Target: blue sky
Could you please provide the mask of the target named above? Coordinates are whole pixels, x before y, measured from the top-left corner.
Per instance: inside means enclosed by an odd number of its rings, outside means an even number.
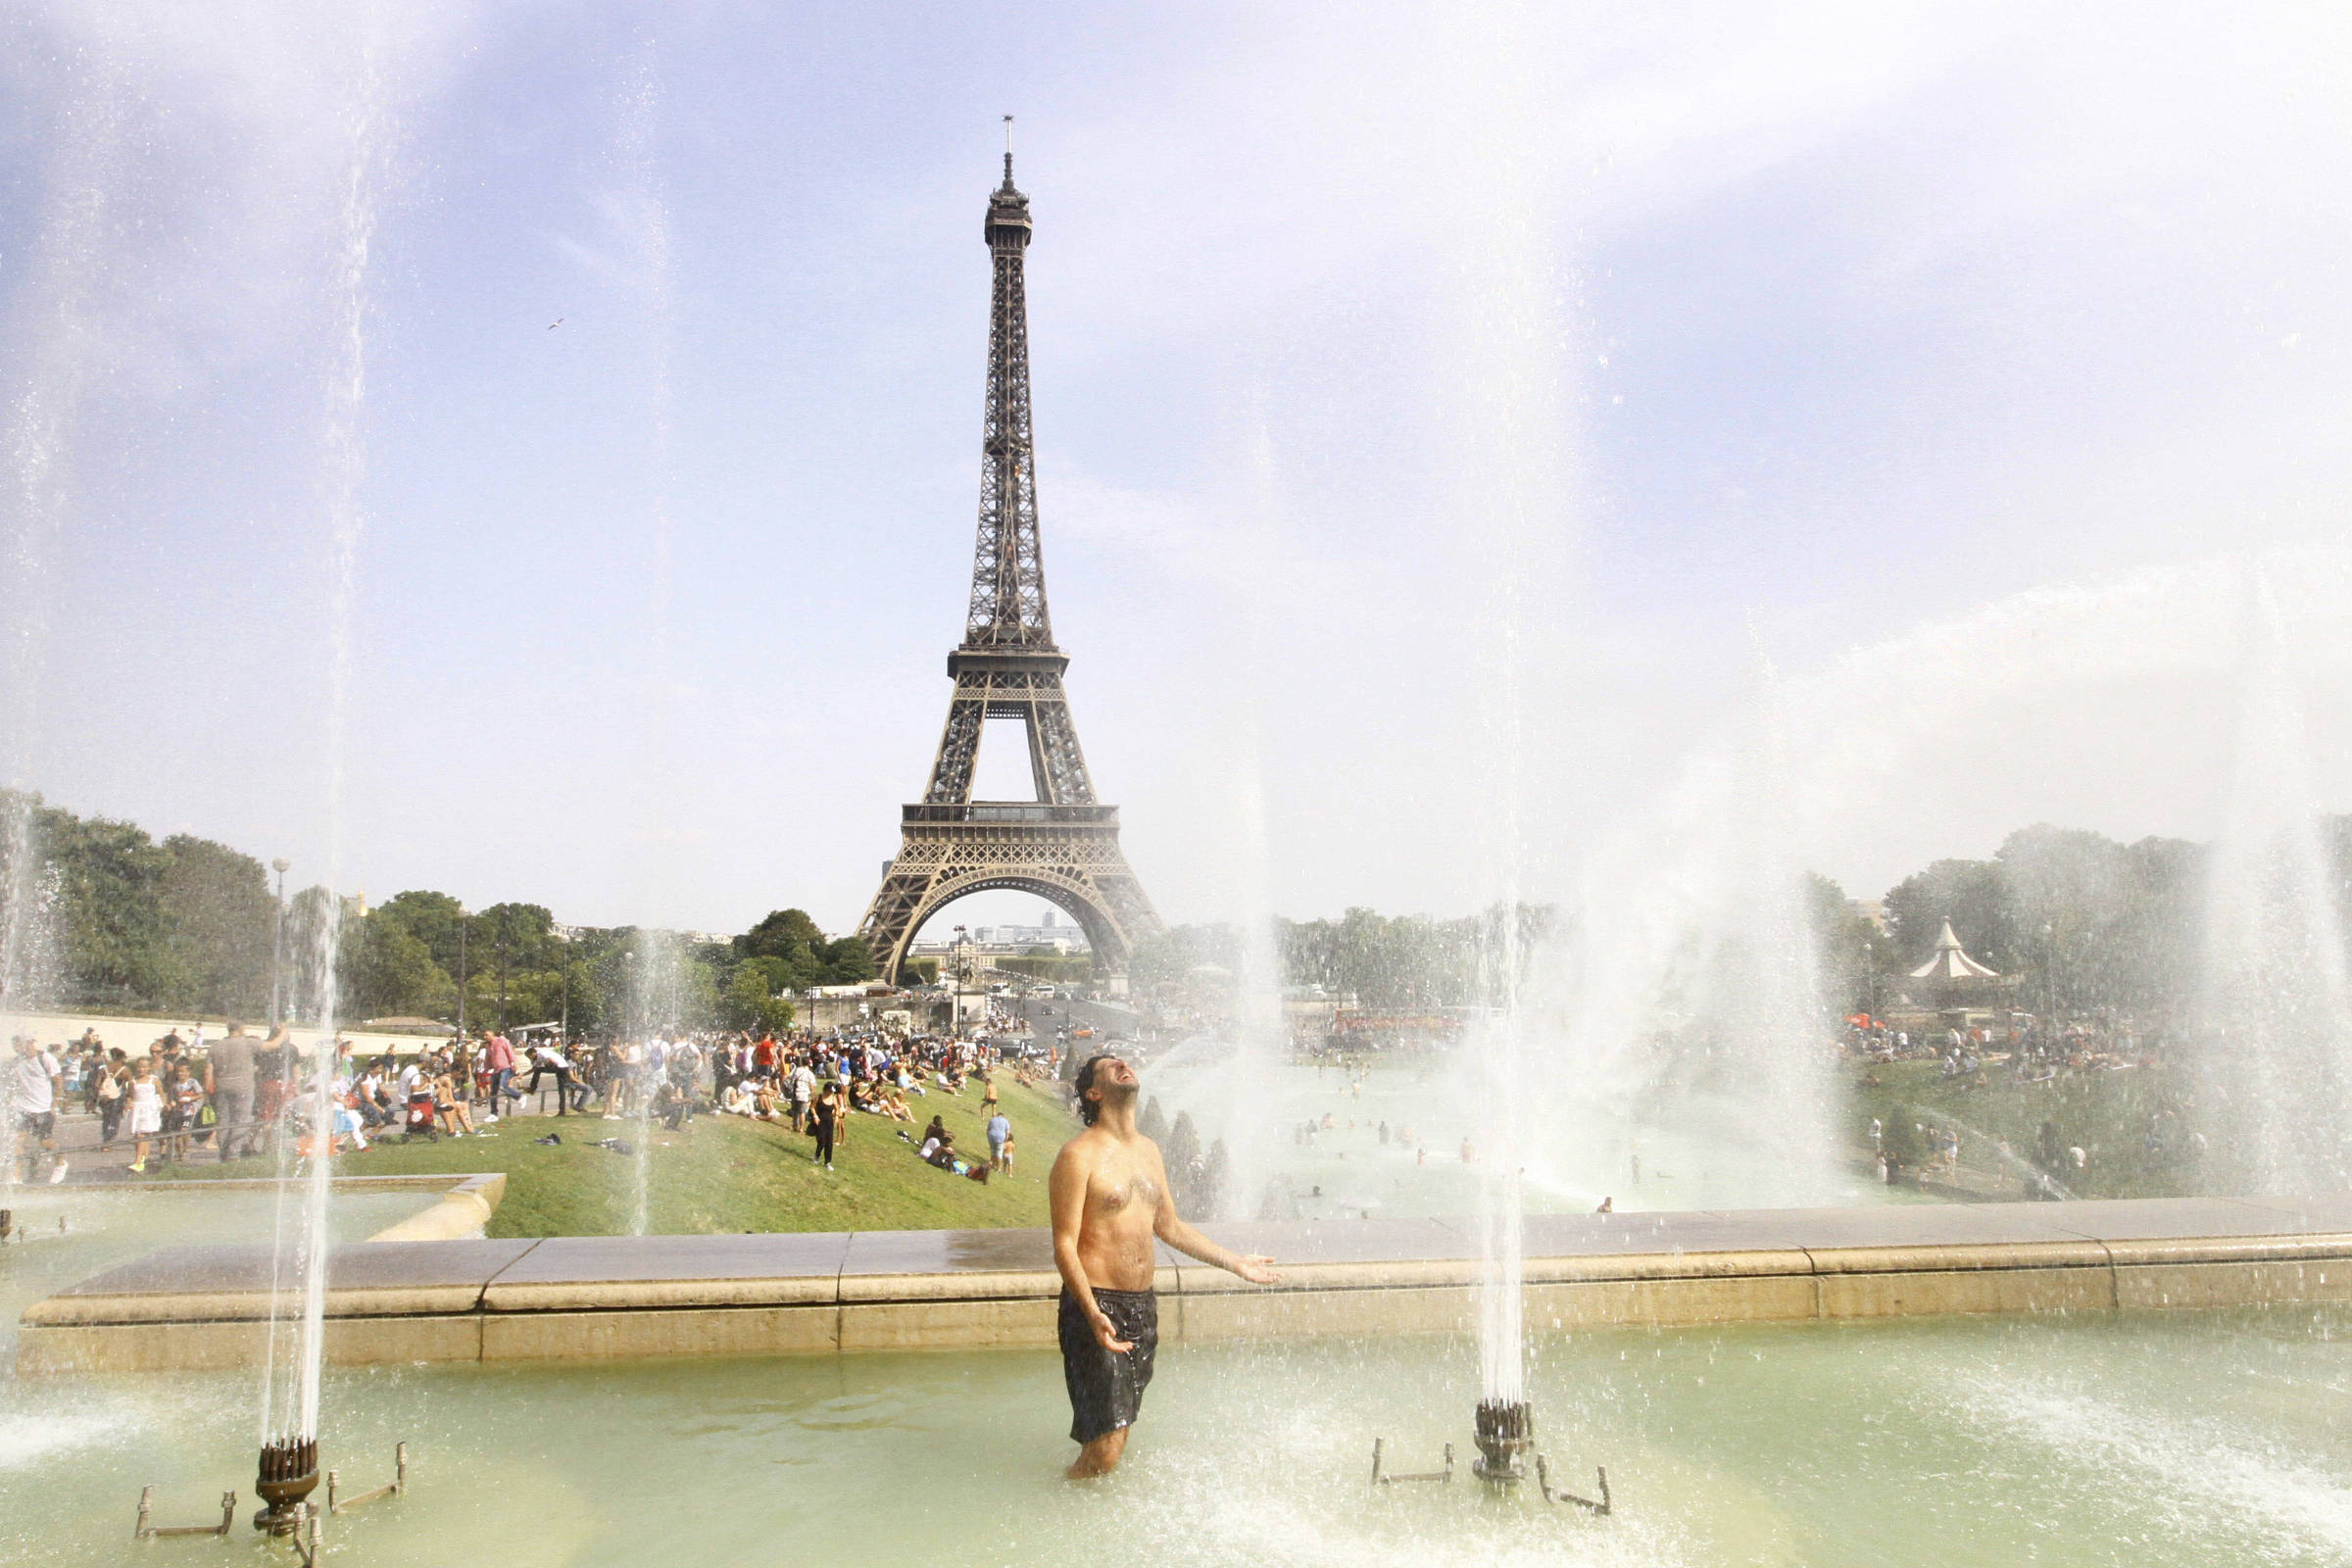
[[[2220,820],[2248,560],[2276,578],[2309,714],[2316,803],[2352,807],[2342,613],[2351,179],[2342,24],[2323,8],[1674,7],[52,4],[0,20],[0,358],[11,413],[8,772],[69,806],[215,836],[379,897],[411,885],[549,902],[563,918],[733,929],[787,902],[854,925],[935,744],[969,563],[988,273],[978,223],[1009,111],[1039,227],[1029,277],[1049,586],[1091,764],[1165,914],[1469,908],[1511,883],[1542,897],[1575,881],[1592,841],[1650,808],[1747,721],[1761,680],[1786,694],[1803,858],[1867,894],[1931,857],[1982,853],[2027,820],[2203,836]],[[366,378],[342,777],[332,784],[332,392],[356,297]],[[355,297],[336,271],[357,210],[369,242]]]

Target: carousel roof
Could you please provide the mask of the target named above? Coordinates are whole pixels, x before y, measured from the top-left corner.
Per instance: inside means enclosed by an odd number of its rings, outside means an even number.
[[[1923,964],[1910,972],[1910,978],[1952,981],[2000,978],[1996,971],[1973,958],[1966,953],[1947,918],[1942,923],[1935,954]]]

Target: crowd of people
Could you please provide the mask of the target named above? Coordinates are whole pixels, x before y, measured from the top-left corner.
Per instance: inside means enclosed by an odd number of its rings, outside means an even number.
[[[587,1041],[545,1030],[469,1032],[409,1052],[362,1055],[339,1034],[324,1067],[331,1126],[316,1127],[318,1061],[281,1026],[261,1035],[234,1021],[219,1034],[172,1029],[136,1055],[106,1044],[92,1028],[69,1045],[42,1047],[28,1036],[13,1041],[6,1083],[16,1180],[63,1181],[71,1165],[58,1140],[58,1114],[75,1103],[96,1122],[100,1152],[131,1144],[131,1171],[199,1157],[224,1160],[276,1150],[290,1136],[301,1153],[365,1151],[375,1137],[472,1137],[528,1106],[539,1115],[657,1120],[676,1132],[700,1114],[730,1114],[781,1124],[812,1140],[812,1160],[830,1171],[853,1119],[861,1114],[912,1126],[919,1099],[978,1092],[990,1155],[985,1165],[962,1156],[937,1114],[921,1136],[899,1134],[927,1163],[982,1181],[1012,1171],[1014,1132],[1000,1103],[999,1077],[1008,1074],[1024,1085],[1051,1068],[975,1040],[930,1036],[911,1039],[658,1032],[642,1039]]]

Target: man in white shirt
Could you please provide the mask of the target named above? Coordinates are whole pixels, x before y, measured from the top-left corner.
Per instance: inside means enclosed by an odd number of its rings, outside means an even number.
[[[18,1036],[13,1042],[7,1081],[8,1113],[14,1128],[12,1181],[24,1182],[34,1162],[30,1150],[38,1150],[40,1161],[48,1163],[50,1184],[64,1181],[69,1163],[57,1154],[55,1128],[57,1109],[63,1096],[62,1065],[55,1054],[40,1048],[30,1036]]]
[[[568,1115],[570,1109],[571,1090],[571,1065],[567,1057],[552,1044],[543,1041],[532,1049],[531,1054],[532,1076],[527,1092],[537,1095],[543,1075],[552,1071],[556,1076],[559,1116]]]
[[[803,1061],[794,1067],[789,1077],[792,1127],[796,1133],[805,1131],[815,1090],[816,1075],[807,1062]]]

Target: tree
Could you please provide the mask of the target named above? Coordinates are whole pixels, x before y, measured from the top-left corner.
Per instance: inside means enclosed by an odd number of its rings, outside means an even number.
[[[426,944],[397,920],[371,915],[362,924],[351,1012],[360,1017],[406,1016],[439,1017],[454,1012],[456,998],[455,982],[433,959]]]
[[[82,819],[63,810],[42,808],[34,813],[33,842],[53,880],[58,942],[66,971],[60,978],[65,1001],[149,1007],[177,997],[182,985],[173,970],[161,893],[170,856],[136,825],[100,818]]]
[[[762,959],[753,957],[736,966],[727,983],[719,1008],[726,1028],[759,1032],[788,1029],[794,1013],[791,1004],[778,996],[766,970],[761,967]]]
[[[797,951],[814,950],[825,942],[824,936],[811,917],[799,908],[787,908],[770,912],[733,944],[743,956],[762,956],[792,958]]]
[[[823,962],[827,984],[854,984],[875,978],[879,970],[869,947],[857,936],[846,936],[824,944]]]
[[[165,861],[158,893],[167,947],[168,978],[157,1001],[214,1013],[258,1017],[266,1007],[276,912],[264,866],[254,858],[217,843],[188,835],[175,835],[163,842]]]
[[[1843,1013],[1871,1007],[1874,968],[1883,974],[1895,957],[1894,944],[1848,899],[1838,882],[1815,873],[1806,874],[1806,901],[1815,949],[1819,994]]]
[[[453,977],[460,968],[460,932],[466,917],[460,902],[451,895],[431,891],[416,890],[402,892],[375,907],[368,916],[370,923],[395,922],[423,943],[434,964]]]
[[[1942,922],[1949,918],[1964,946],[1978,958],[2005,974],[2019,967],[2027,954],[2008,883],[1999,861],[1943,859],[1905,879],[1886,895],[1888,927],[1903,967],[1915,967],[1933,953]]]
[[[1194,1196],[1194,1202],[1199,1218],[1221,1218],[1226,1209],[1232,1173],[1232,1164],[1225,1141],[1221,1137],[1211,1143],[1201,1179]]]
[[[1201,1146],[1194,1123],[1188,1112],[1180,1111],[1163,1147],[1163,1157],[1170,1179],[1182,1196],[1190,1193],[1192,1167],[1202,1157]]]

